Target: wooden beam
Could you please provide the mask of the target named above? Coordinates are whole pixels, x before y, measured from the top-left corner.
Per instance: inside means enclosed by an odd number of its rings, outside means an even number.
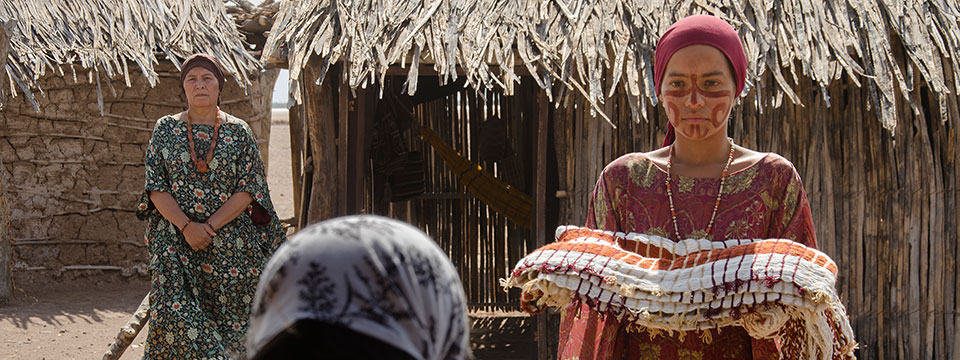
[[[7,203],[5,199],[6,190],[3,177],[4,172],[2,160],[0,160],[0,304],[4,304],[9,299],[12,294],[10,264],[12,260],[10,243],[8,226],[8,217],[10,204]],[[4,69],[8,55],[10,40],[8,34],[13,28],[13,21],[8,21],[0,26],[0,69]],[[6,71],[2,71],[1,79],[6,83]]]
[[[288,50],[285,46],[273,52],[271,56],[264,65],[265,69],[289,69]],[[312,62],[308,62],[304,67],[305,68],[311,66],[316,66],[316,63]],[[260,58],[260,54],[263,52],[258,51],[254,53],[255,58]]]
[[[336,101],[334,94],[335,85],[330,82],[325,82],[319,86],[314,86],[310,82],[300,84],[304,100],[301,122],[305,125],[304,151],[304,177],[302,198],[309,199],[301,201],[302,214],[308,214],[299,222],[304,225],[336,217],[338,213],[339,195],[337,190],[341,184],[338,175],[338,149],[336,135],[337,120]],[[311,66],[304,70],[305,77],[318,76],[319,67]]]
[[[300,120],[303,124],[303,135],[302,139],[303,143],[302,156],[304,162],[301,171],[301,186],[298,188],[297,193],[300,199],[300,208],[297,213],[298,219],[297,228],[301,229],[305,227],[310,223],[311,217],[311,213],[315,212],[313,207],[317,205],[312,199],[315,164],[313,147],[314,145],[311,136],[317,137],[313,133],[316,127],[310,122],[314,121],[315,116],[307,112],[311,107],[305,102],[303,105],[298,107],[300,114]],[[308,94],[307,90],[301,85],[302,94]]]
[[[345,149],[347,158],[346,167],[346,183],[347,187],[343,188],[347,195],[346,214],[358,214],[359,204],[358,198],[362,197],[362,188],[358,188],[357,183],[361,181],[360,173],[362,170],[357,168],[360,161],[358,158],[360,151],[360,137],[362,118],[364,114],[365,99],[363,95],[364,89],[356,89],[353,96],[349,98],[349,112],[347,116],[346,124],[341,123],[341,126],[346,125],[347,129],[347,138],[343,148]]]
[[[445,98],[462,90],[466,87],[466,77],[461,77],[454,81],[442,86],[434,81],[428,81],[418,82],[417,90],[411,100],[412,100],[414,106],[424,103],[430,102],[438,99]]]
[[[370,131],[377,106],[376,91],[369,88],[358,90],[357,96],[354,102],[355,106],[350,117],[350,125],[349,130],[350,136],[349,147],[349,187],[350,202],[348,206],[349,214],[368,213],[364,197],[367,171],[369,164],[369,145]]]
[[[529,91],[523,96],[530,96],[530,92],[536,92],[536,96],[531,96],[537,100],[536,152],[534,156],[536,160],[535,187],[535,214],[534,223],[535,243],[538,249],[546,244],[546,194],[547,180],[546,176],[547,162],[547,138],[550,107],[550,103],[542,90],[533,86],[525,87]],[[538,350],[538,360],[551,360],[550,340],[547,338],[552,335],[549,329],[548,317],[550,313],[546,311],[537,316]]]
[[[294,214],[299,219],[300,217],[301,202],[303,167],[304,132],[300,112],[303,107],[302,105],[296,105],[289,109],[288,115],[289,121],[288,121],[291,151],[291,165],[293,185]],[[295,224],[300,230],[300,224]]]
[[[395,64],[388,67],[386,75],[391,76],[401,76],[406,77],[409,73],[409,67],[412,66],[408,63],[405,68]],[[419,76],[440,76],[440,74],[434,69],[433,64],[425,63],[421,62],[418,71]],[[513,71],[518,76],[529,76],[530,74],[528,69],[524,66],[514,66]],[[466,72],[458,65],[456,69],[458,76],[465,76]],[[499,65],[488,65],[492,72],[496,72],[497,70],[501,70]]]
[[[348,166],[349,161],[348,152],[349,126],[350,102],[350,89],[342,77],[346,68],[341,62],[338,76],[330,80],[336,80],[339,87],[338,96],[338,114],[337,118],[338,132],[337,140],[338,178],[337,196],[339,197],[338,202],[338,215],[343,216],[349,214],[348,203],[350,198],[348,188],[348,175],[349,171]]]
[[[8,226],[9,226],[8,217],[10,204],[7,203],[5,198],[6,190],[3,174],[3,163],[0,159],[0,305],[4,304],[8,301],[12,294],[12,288],[11,273],[9,272],[11,268],[10,264],[12,260],[12,249],[10,245],[11,240],[7,237],[9,233]]]
[[[125,325],[123,326],[108,350],[103,357],[104,360],[118,360],[132,342],[133,342],[149,320],[150,309],[149,304],[150,293],[148,292],[134,313]]]

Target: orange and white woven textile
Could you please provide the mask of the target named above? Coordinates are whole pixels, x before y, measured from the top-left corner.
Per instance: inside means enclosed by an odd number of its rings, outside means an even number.
[[[662,237],[633,233],[616,233],[571,226],[560,226],[556,233],[557,241],[540,248],[521,259],[503,286],[522,288],[524,308],[529,312],[539,312],[546,306],[565,306],[575,301],[585,302],[598,311],[614,315],[631,329],[684,334],[689,331],[727,326],[742,326],[754,338],[780,338],[782,359],[852,359],[857,345],[844,308],[835,291],[837,265],[826,254],[798,243],[782,239],[739,239],[717,242],[701,239],[689,239],[677,242]]]

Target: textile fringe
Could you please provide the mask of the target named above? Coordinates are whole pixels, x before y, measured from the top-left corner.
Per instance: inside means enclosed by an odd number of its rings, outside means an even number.
[[[500,281],[504,287],[519,287],[523,292],[522,307],[529,312],[539,312],[549,306],[563,307],[574,301],[583,301],[596,311],[614,315],[630,329],[686,336],[686,332],[728,326],[741,326],[754,338],[781,338],[786,345],[781,349],[783,358],[810,359],[852,359],[857,345],[844,308],[835,291],[837,266],[827,255],[798,243],[782,239],[742,239],[713,243],[706,240],[690,239],[678,242],[655,236],[606,232],[566,225],[557,229],[557,242],[545,246],[529,254],[517,264],[510,279]],[[704,342],[712,342],[710,331],[701,331],[699,335]],[[627,251],[620,246],[625,243],[639,251]]]

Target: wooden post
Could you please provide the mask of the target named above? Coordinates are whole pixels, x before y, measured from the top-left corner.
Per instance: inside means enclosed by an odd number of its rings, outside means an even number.
[[[369,134],[376,108],[376,92],[370,89],[359,89],[357,96],[353,102],[354,106],[349,117],[349,139],[347,143],[349,161],[348,166],[348,180],[349,187],[347,192],[349,193],[348,214],[367,213],[369,209],[365,209],[366,176],[369,164],[368,158],[369,150]]]
[[[9,206],[5,199],[6,189],[3,176],[4,175],[2,158],[0,161],[0,305],[5,304],[9,299],[12,294],[11,277],[11,271],[12,249],[10,245],[11,240],[8,236],[9,232],[8,210]]]
[[[303,165],[301,169],[301,185],[297,191],[297,195],[300,199],[300,208],[298,214],[297,228],[301,229],[305,227],[310,223],[314,213],[313,206],[316,206],[312,197],[314,195],[312,190],[315,179],[314,172],[316,160],[313,148],[315,143],[312,138],[318,136],[314,134],[316,127],[316,115],[309,112],[310,107],[305,99],[303,106],[298,106],[300,116],[300,120],[303,124],[303,146],[302,151]],[[301,84],[301,90],[303,94],[306,94],[305,86]]]
[[[291,150],[291,165],[293,185],[294,215],[297,219],[294,219],[295,226],[300,226],[299,219],[302,218],[301,213],[301,198],[303,182],[303,165],[304,133],[303,124],[300,113],[303,106],[299,105],[295,105],[289,109],[289,131]]]
[[[302,86],[304,101],[301,121],[307,136],[304,140],[305,155],[303,190],[301,205],[301,214],[308,214],[300,223],[304,226],[316,222],[338,216],[338,200],[337,189],[341,188],[337,178],[338,160],[338,151],[336,129],[338,119],[335,110],[334,86],[338,77],[330,73],[319,87],[312,84],[319,76],[318,67],[312,64],[304,69]]]
[[[536,152],[535,157],[536,161],[535,186],[535,216],[534,225],[535,243],[537,248],[544,246],[546,242],[545,216],[546,202],[547,139],[549,115],[549,102],[542,89],[530,86],[537,94],[536,98],[538,107],[536,133]],[[551,358],[548,336],[550,336],[548,318],[548,313],[546,311],[537,316],[537,332],[538,360],[547,360]]]
[[[119,359],[147,323],[149,319],[149,303],[150,293],[148,292],[141,302],[137,309],[132,315],[127,324],[122,327],[115,339],[103,356],[103,360],[114,360]]]
[[[9,237],[9,222],[8,218],[9,210],[9,206],[5,199],[6,189],[3,177],[4,171],[2,159],[0,159],[0,304],[6,303],[11,295],[11,275],[12,248],[9,243],[13,240]],[[0,26],[0,69],[3,69],[7,60],[10,40],[8,33],[13,27],[13,21],[9,21]],[[6,79],[6,76],[0,76],[0,79]],[[4,70],[2,73],[7,74]]]
[[[348,188],[349,159],[348,155],[349,129],[350,124],[349,115],[351,112],[349,94],[350,90],[349,86],[346,82],[346,74],[347,68],[346,64],[340,63],[340,76],[330,80],[338,80],[338,109],[337,124],[338,128],[337,145],[337,158],[338,190],[337,194],[338,200],[338,216],[342,216],[349,213],[349,208],[348,204],[350,199]]]

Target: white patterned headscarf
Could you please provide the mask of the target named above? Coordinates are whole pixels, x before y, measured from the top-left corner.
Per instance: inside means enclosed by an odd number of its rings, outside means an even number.
[[[455,268],[435,242],[420,230],[406,223],[379,216],[359,215],[333,219],[307,227],[293,236],[277,250],[266,266],[258,284],[246,341],[248,355],[253,356],[279,334],[299,320],[315,320],[339,325],[379,340],[407,353],[417,360],[463,359],[468,351],[469,329],[464,292]]]

